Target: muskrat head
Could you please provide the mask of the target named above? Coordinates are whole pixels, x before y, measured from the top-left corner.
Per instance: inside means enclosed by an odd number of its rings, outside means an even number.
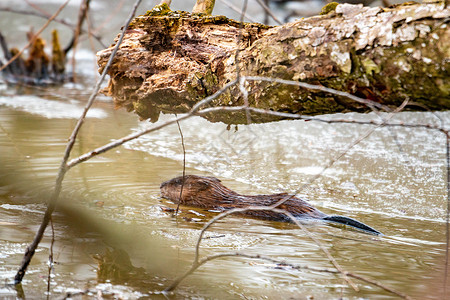
[[[163,182],[160,187],[161,195],[162,197],[173,201],[178,202],[180,198],[180,194],[182,186],[183,188],[181,200],[182,203],[186,202],[195,201],[198,194],[207,189],[211,187],[211,183],[220,183],[220,180],[214,177],[207,177],[192,175],[185,175],[187,176],[182,176],[174,178],[170,180]]]

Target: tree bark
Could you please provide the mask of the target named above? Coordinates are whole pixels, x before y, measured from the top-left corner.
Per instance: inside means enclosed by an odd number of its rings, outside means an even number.
[[[271,27],[254,23],[240,23],[221,16],[210,16],[170,11],[166,5],[159,6],[145,15],[137,17],[129,27],[125,38],[109,71],[110,81],[104,92],[114,98],[115,105],[135,112],[143,119],[157,120],[160,112],[169,113],[183,113],[191,109],[197,102],[219,90],[222,86],[237,78],[237,64],[241,75],[272,77],[311,83],[339,90],[389,106],[398,106],[407,98],[433,110],[450,110],[450,78],[449,74],[450,54],[450,9],[445,7],[444,2],[417,4],[406,4],[389,8],[371,8],[360,5],[340,4],[327,14],[299,20],[281,26]],[[352,111],[365,112],[370,109],[366,106],[337,95],[272,82],[248,81],[245,86],[248,92],[248,104],[253,107],[278,111],[311,115]],[[244,104],[244,98],[237,84],[211,102],[209,106],[238,106]],[[234,124],[247,123],[245,112],[223,113],[206,116],[210,120]],[[111,52],[113,46],[97,53],[98,63],[102,70]],[[274,121],[274,117],[252,115],[252,122]]]

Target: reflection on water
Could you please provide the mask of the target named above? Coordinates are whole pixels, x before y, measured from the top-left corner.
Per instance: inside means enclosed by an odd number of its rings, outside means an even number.
[[[63,210],[56,215],[56,262],[53,294],[64,294],[68,291],[87,288],[109,290],[129,298],[135,298],[160,290],[187,268],[192,259],[199,230],[214,214],[200,209],[184,208],[176,221],[168,208],[176,208],[174,204],[159,198],[159,183],[181,173],[182,154],[178,129],[172,126],[128,144],[78,166],[69,172],[63,187]],[[438,296],[444,251],[444,152],[443,139],[439,134],[406,129],[396,129],[397,140],[404,148],[400,152],[390,133],[382,128],[353,149],[319,179],[299,193],[325,212],[356,218],[385,233],[385,237],[380,238],[319,223],[307,225],[344,268],[380,281],[387,285],[415,296],[428,295],[431,289]],[[209,124],[198,117],[182,123],[187,152],[188,173],[211,174],[222,179],[225,185],[243,193],[267,193],[296,190],[364,131],[364,127],[293,121],[239,127],[238,131],[227,131],[224,124]],[[37,228],[48,198],[67,138],[75,122],[69,115],[64,118],[50,118],[31,106],[25,112],[10,104],[0,108],[0,139],[3,174],[0,206],[1,256],[0,278],[11,280],[24,250]],[[275,266],[262,261],[225,258],[206,264],[184,282],[173,297],[274,297],[288,298],[300,293],[320,299],[343,293],[348,297],[364,297],[384,299],[390,295],[365,283],[361,284],[361,293],[352,292],[339,277],[324,273],[301,272]],[[234,217],[215,225],[202,244],[201,255],[235,251],[271,256],[296,264],[328,268],[329,263],[317,246],[295,225]],[[73,153],[73,157],[151,124],[137,122],[134,117],[122,111],[113,111],[107,102],[101,105],[102,118],[88,118]],[[127,287],[109,283],[99,285],[96,280],[94,254],[103,253],[106,246],[111,246],[111,227],[114,235],[120,236],[114,242],[129,252],[135,266],[153,270],[154,277]],[[50,240],[47,236],[38,252],[24,283],[27,295],[40,295],[45,289],[47,251]],[[74,209],[86,209],[110,223],[109,230],[91,225],[80,231],[82,215],[74,213]],[[398,118],[420,122],[434,122],[433,117],[426,113],[402,113]],[[373,118],[349,114],[335,117],[344,118]],[[65,110],[65,105],[56,105],[52,111]],[[158,240],[158,246],[145,246],[152,240]]]
[[[354,147],[340,160],[324,173],[320,179],[305,190],[298,191],[318,204],[339,211],[351,210],[355,212],[374,213],[405,218],[416,218],[444,222],[445,218],[445,138],[442,133],[408,128],[390,129],[383,128],[376,131],[369,137]],[[274,124],[256,124],[249,126],[242,126],[236,131],[227,131],[223,124],[209,124],[205,120],[198,118],[181,123],[186,141],[186,156],[188,165],[218,177],[232,179],[259,187],[263,192],[296,191],[313,176],[321,172],[328,162],[336,157],[347,148],[350,143],[367,132],[368,126],[341,124],[328,125],[315,122],[285,121]],[[181,161],[183,157],[177,136],[178,128],[174,125],[166,130],[142,137],[126,145],[126,148],[145,152]],[[402,113],[396,119],[419,123],[435,123],[433,116],[427,113]],[[347,114],[333,116],[338,119],[377,118],[371,114],[365,115]],[[146,128],[148,124],[142,123],[139,128]],[[450,114],[446,112],[441,115],[448,118]],[[398,148],[397,141],[402,147]]]
[[[54,247],[56,265],[52,282],[52,296],[59,297],[68,293],[90,289],[104,296],[135,299],[140,297],[165,298],[159,292],[190,266],[200,229],[215,213],[183,207],[178,219],[172,218],[173,203],[159,198],[159,183],[181,174],[183,157],[178,128],[174,125],[134,141],[80,165],[69,171],[64,182],[59,209],[54,218],[56,243]],[[418,129],[397,128],[390,130],[382,128],[354,147],[316,181],[298,193],[326,213],[345,215],[362,221],[387,235],[380,238],[319,223],[305,225],[345,269],[363,275],[418,298],[440,299],[445,249],[445,139],[440,133]],[[11,282],[25,250],[36,232],[49,197],[67,140],[85,102],[95,74],[90,51],[80,48],[78,66],[85,81],[46,89],[10,89],[0,85],[0,280]],[[187,173],[213,175],[223,180],[225,185],[242,193],[295,192],[369,128],[364,126],[296,121],[286,121],[227,129],[224,124],[211,124],[199,118],[193,118],[181,123],[186,145]],[[224,258],[206,264],[185,280],[170,298],[239,298],[274,299],[312,296],[316,299],[347,298],[388,299],[393,295],[367,284],[358,282],[361,292],[355,292],[338,276],[325,273],[297,271],[264,262],[233,258]],[[293,225],[238,217],[231,217],[214,225],[202,242],[201,256],[237,251],[253,254],[261,254],[296,264],[325,268],[332,267],[318,247],[304,232]],[[154,125],[137,121],[136,117],[123,111],[115,111],[108,99],[103,98],[94,107],[84,125],[73,152],[74,157],[135,131]],[[121,284],[97,282],[95,255],[104,253],[106,247],[117,247],[128,252],[135,267],[145,267],[149,277]],[[46,289],[48,252],[51,238],[49,229],[22,283],[27,298],[42,298]],[[394,120],[435,124],[437,120],[431,113],[400,113]],[[21,19],[10,14],[0,20],[3,29],[14,28],[23,32],[29,29]],[[375,115],[344,114],[328,117],[350,119],[377,119]],[[0,297],[14,298],[15,291],[1,286]],[[94,12],[103,11],[110,3],[94,0]],[[122,24],[111,24],[108,34],[113,38]],[[15,45],[24,41],[14,32],[8,39]],[[440,117],[449,121],[450,114],[444,111]],[[177,5],[192,6],[179,0]],[[174,116],[162,116],[161,122]],[[116,17],[117,23],[125,17]]]

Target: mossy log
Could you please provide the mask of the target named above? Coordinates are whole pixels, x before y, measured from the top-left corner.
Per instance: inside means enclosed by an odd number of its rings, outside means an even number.
[[[388,106],[398,106],[407,98],[433,110],[450,110],[450,82],[449,78],[450,50],[450,9],[442,2],[418,4],[414,3],[387,8],[371,8],[360,5],[340,4],[325,15],[298,20],[281,26],[271,27],[253,23],[240,23],[221,16],[211,16],[170,11],[167,6],[161,5],[134,20],[126,32],[125,38],[109,71],[110,80],[105,92],[113,97],[117,107],[123,107],[138,114],[143,119],[157,120],[160,112],[169,113],[185,113],[196,103],[236,78],[238,62],[241,75],[273,77],[305,82],[324,86],[369,99]],[[352,111],[365,112],[369,110],[366,106],[336,95],[271,82],[249,81],[246,85],[249,105],[258,108],[309,115]],[[234,86],[209,104],[212,106],[235,106],[245,104],[239,86]],[[207,116],[209,120],[232,124],[247,123],[245,113],[221,113]],[[112,51],[112,47],[97,53],[99,67],[102,71]],[[252,116],[252,122],[274,121],[273,117]],[[237,46],[240,50],[236,60]]]

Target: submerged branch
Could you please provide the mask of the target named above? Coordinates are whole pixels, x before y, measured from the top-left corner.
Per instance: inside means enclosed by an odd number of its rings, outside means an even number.
[[[334,258],[318,240],[290,213],[282,209],[277,208],[298,193],[317,179],[336,162],[344,156],[348,151],[370,135],[379,127],[386,124],[395,114],[403,110],[409,101],[405,100],[402,105],[383,119],[381,124],[375,127],[370,129],[364,134],[353,142],[336,157],[329,162],[322,170],[320,173],[314,176],[292,194],[287,196],[270,206],[263,206],[243,208],[237,208],[224,212],[213,218],[205,224],[201,231],[197,240],[195,251],[195,256],[191,268],[184,274],[173,282],[165,291],[171,291],[186,277],[202,265],[202,261],[199,261],[199,256],[200,246],[204,233],[216,222],[230,215],[247,211],[262,210],[268,210],[284,214],[301,229],[306,232],[309,238],[313,240],[327,257],[329,261],[333,264],[337,271],[341,273],[344,279],[357,291],[360,290],[347,277],[348,272],[342,269],[341,267]],[[250,108],[244,105],[243,110],[247,110]],[[377,287],[378,286],[384,287],[383,285],[377,282]],[[386,290],[392,292],[392,289],[387,288]],[[376,282],[375,280],[369,283]],[[398,295],[404,295],[395,293]],[[409,296],[403,296],[407,298]]]
[[[200,267],[206,263],[215,259],[227,257],[242,257],[250,259],[258,259],[263,260],[279,265],[283,267],[288,267],[297,270],[306,270],[314,272],[328,273],[333,274],[339,274],[340,272],[336,270],[323,268],[319,268],[305,265],[292,264],[285,261],[274,259],[273,258],[257,254],[257,255],[248,254],[237,252],[233,252],[231,253],[222,253],[208,256],[202,259],[196,264],[194,265],[174,282],[171,286],[164,290],[164,292],[169,292],[173,290],[178,284],[188,276],[194,272]],[[412,299],[408,295],[389,287],[379,282],[361,275],[355,274],[351,272],[345,272],[345,275],[373,285],[402,298],[407,299]]]
[[[336,270],[297,265],[274,259],[266,256],[245,254],[237,252],[233,253],[224,253],[211,255],[201,259],[199,257],[199,251],[200,243],[206,230],[214,223],[230,215],[245,212],[251,210],[270,210],[276,212],[285,214],[298,226],[302,229],[306,230],[296,218],[284,210],[265,206],[261,206],[259,207],[235,208],[220,214],[212,219],[203,227],[196,244],[196,251],[194,260],[190,268],[183,274],[174,280],[171,285],[164,289],[164,292],[169,292],[174,290],[183,280],[194,272],[205,263],[218,258],[235,256],[253,259],[261,259],[299,270],[305,270],[330,273],[335,274],[340,274],[345,277],[351,277],[378,287],[386,291],[405,299],[411,299],[409,296],[385,285],[375,280],[350,272],[342,270],[339,266]],[[358,290],[356,286],[353,287]]]

